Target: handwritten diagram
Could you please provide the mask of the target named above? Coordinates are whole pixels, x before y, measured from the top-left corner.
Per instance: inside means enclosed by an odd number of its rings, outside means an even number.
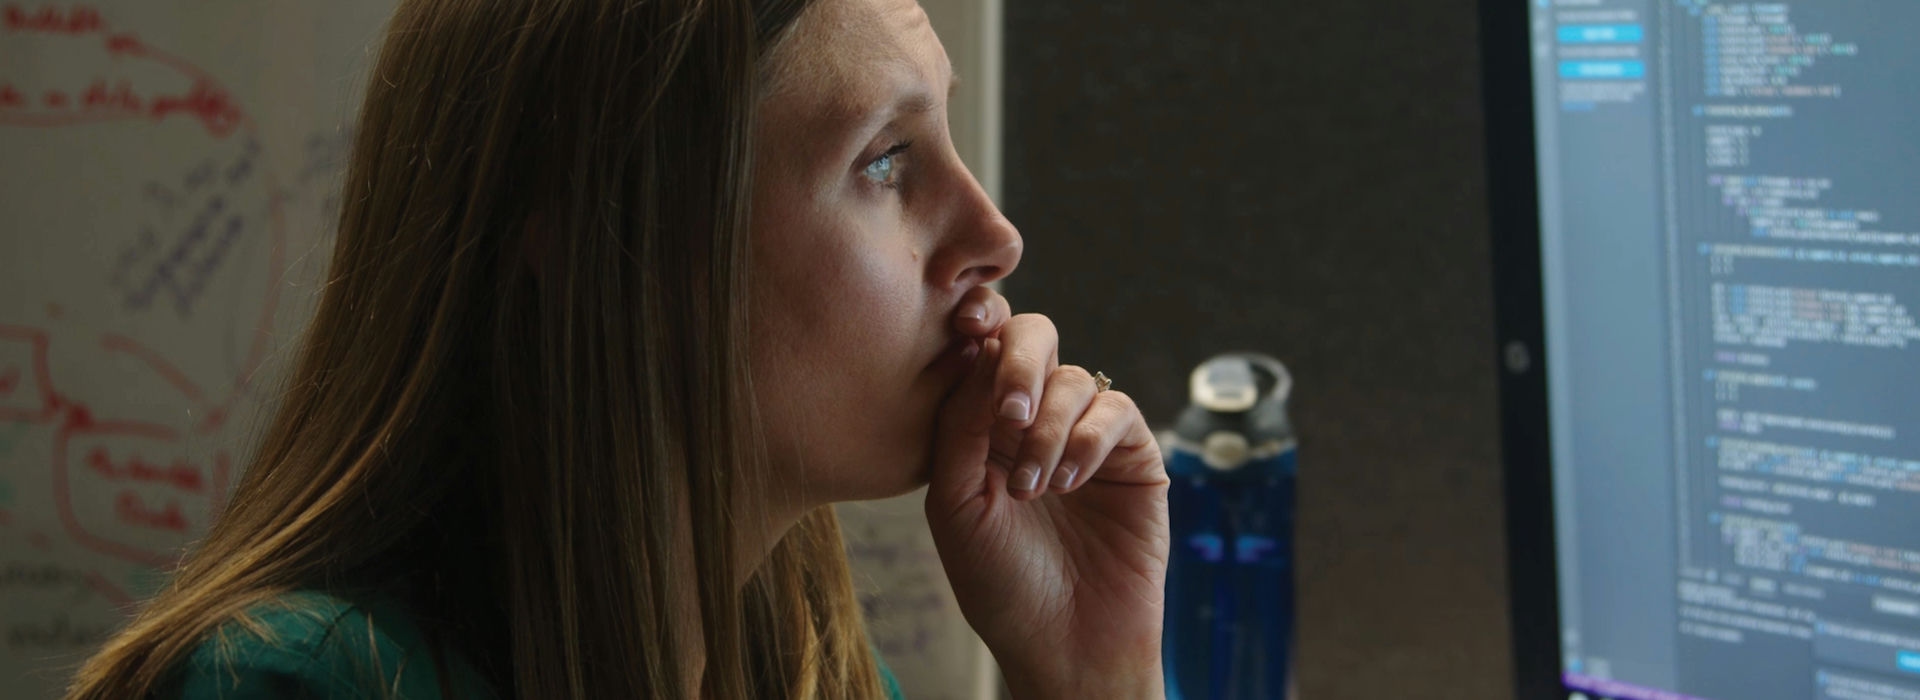
[[[262,407],[270,403],[279,359],[306,316],[337,199],[348,100],[311,93],[318,74],[342,83],[362,59],[372,25],[341,28],[353,39],[310,44],[312,56],[282,65],[252,54],[276,47],[243,30],[305,24],[307,17],[271,17],[256,4],[89,3],[0,3],[0,231],[0,447],[0,699],[53,697],[70,666],[121,623],[129,606],[161,584],[165,573],[218,512],[246,455]],[[309,115],[263,127],[246,105],[286,103],[309,103]],[[368,2],[367,18],[384,15],[386,2]],[[209,35],[208,27],[227,27],[232,35]]]

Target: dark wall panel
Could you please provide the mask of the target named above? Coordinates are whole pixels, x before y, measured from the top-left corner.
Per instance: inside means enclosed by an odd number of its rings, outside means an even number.
[[[1394,0],[1366,2],[1007,0],[1005,209],[1027,238],[1027,257],[1005,288],[1018,310],[1046,312],[1062,329],[1064,361],[1107,371],[1158,426],[1169,422],[1184,401],[1186,372],[1209,354],[1237,348],[1267,351],[1288,363],[1298,378],[1293,411],[1302,437],[1300,689],[1304,698],[1502,698],[1510,696],[1490,295],[1474,6],[1469,3]]]

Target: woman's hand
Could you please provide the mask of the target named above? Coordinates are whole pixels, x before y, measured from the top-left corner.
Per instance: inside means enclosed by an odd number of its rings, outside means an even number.
[[[1113,390],[1098,393],[1088,370],[1058,363],[1058,337],[1051,321],[1035,313],[1012,316],[1004,298],[983,287],[970,292],[956,316],[956,328],[982,340],[973,371],[947,399],[941,410],[934,448],[932,482],[924,505],[936,545],[964,615],[997,658],[1017,698],[1096,698],[1164,697],[1160,654],[1169,535],[1166,492],[1169,483],[1156,440],[1129,396]]]

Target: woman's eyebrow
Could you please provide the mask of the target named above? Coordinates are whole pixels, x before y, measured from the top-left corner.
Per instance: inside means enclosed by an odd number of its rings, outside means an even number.
[[[885,122],[889,122],[901,115],[910,114],[922,114],[933,111],[940,106],[941,101],[935,99],[932,93],[921,88],[923,84],[915,82],[894,104],[890,113],[885,114]],[[950,78],[945,95],[947,101],[951,101],[958,88],[960,80],[958,73],[953,73]]]
[[[924,114],[936,110],[942,103],[929,91],[923,89],[925,84],[921,81],[909,79],[894,82],[896,89],[890,92],[897,96],[889,103],[871,104],[866,106],[842,104],[830,110],[841,130],[866,130],[876,126],[891,123],[901,116]],[[945,97],[950,102],[960,83],[960,76],[955,72],[950,78]]]

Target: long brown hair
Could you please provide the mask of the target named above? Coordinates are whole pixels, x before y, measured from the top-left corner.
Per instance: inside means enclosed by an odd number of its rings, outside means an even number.
[[[674,697],[684,692],[691,641],[676,637],[673,577],[695,572],[708,697],[873,697],[882,691],[852,590],[838,525],[828,508],[806,514],[739,588],[731,531],[752,513],[729,513],[730,497],[763,481],[766,466],[747,362],[748,204],[754,109],[769,74],[769,56],[810,0],[406,0],[392,19],[368,86],[349,164],[332,269],[282,398],[228,507],[158,595],[76,675],[68,699],[144,697],[222,625],[292,589],[380,590],[400,596],[441,643],[471,659],[511,698]]]

